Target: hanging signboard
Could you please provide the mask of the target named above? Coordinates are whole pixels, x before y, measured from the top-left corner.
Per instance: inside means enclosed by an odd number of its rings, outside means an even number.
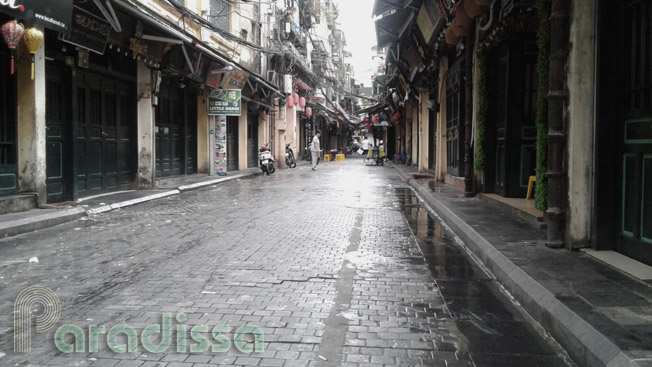
[[[78,7],[74,7],[73,12],[73,17],[72,30],[69,35],[60,35],[60,39],[64,41],[84,48],[97,53],[103,56],[110,33],[111,26],[107,21],[92,14]]]
[[[426,0],[422,5],[418,14],[417,23],[426,43],[429,44],[432,38],[433,34],[440,32],[443,27],[444,23],[443,19],[433,0]]]
[[[217,90],[213,90],[209,95],[208,102],[208,115],[239,116],[241,115],[241,90],[237,89],[221,89]]]
[[[206,85],[216,89],[219,89],[221,84],[223,73],[219,71],[221,68],[220,64],[212,63],[208,76],[206,80]]]
[[[227,138],[226,140],[227,133],[227,129],[226,116],[218,116],[214,117],[215,121],[215,125],[214,129],[215,133],[214,158],[215,172],[220,175],[224,175],[227,170]]]
[[[73,0],[58,0],[54,1],[34,0],[0,0],[0,12],[8,14],[12,16],[58,32],[68,34],[71,29],[71,17],[73,6]]]
[[[222,82],[222,89],[243,89],[247,81],[249,74],[241,70],[235,70],[228,73],[224,78]]]

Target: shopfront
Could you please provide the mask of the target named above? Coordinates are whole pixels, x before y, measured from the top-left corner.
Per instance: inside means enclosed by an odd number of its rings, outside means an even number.
[[[89,23],[73,23],[73,32],[69,39],[55,31],[46,31],[46,49],[46,181],[48,202],[68,201],[119,190],[132,189],[135,177],[137,116],[136,109],[136,61],[128,51],[129,39],[133,25],[125,15],[117,12],[125,30],[120,33],[111,33],[111,26],[102,18],[97,9],[90,5],[84,8],[75,7],[74,12],[93,21],[93,29],[83,27]]]
[[[179,78],[168,77],[163,79],[160,89],[159,101],[156,110],[155,145],[156,157],[156,177],[165,177],[196,173],[197,151],[196,147],[197,135],[197,91],[192,83],[180,81]]]
[[[536,68],[538,51],[534,34],[525,33],[515,35],[510,41],[488,52],[488,69],[497,71],[488,75],[489,90],[494,91],[488,98],[489,108],[487,138],[491,142],[488,146],[487,190],[508,197],[525,198],[529,177],[535,175],[536,161],[536,145],[537,133],[535,124],[538,83]]]
[[[10,67],[10,57],[8,48],[4,42],[0,42],[0,195],[16,194],[18,187],[17,156],[17,121],[16,78],[9,73]],[[0,24],[3,24],[10,19],[7,15],[0,14]]]
[[[595,232],[597,249],[613,249],[652,266],[652,52],[650,46],[652,39],[652,0],[634,1],[600,1],[599,38],[599,85],[598,100],[596,165],[597,171],[596,189]]]

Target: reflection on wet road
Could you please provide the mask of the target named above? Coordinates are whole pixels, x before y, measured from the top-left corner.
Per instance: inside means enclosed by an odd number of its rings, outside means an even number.
[[[323,164],[313,173],[308,166],[234,181],[13,238],[0,239],[0,259],[27,259],[38,255],[39,263],[4,264],[0,269],[0,365],[69,366],[203,367],[223,364],[243,366],[408,366],[549,367],[568,366],[562,353],[529,323],[495,280],[474,263],[454,235],[426,210],[390,167],[365,166],[360,160]],[[47,286],[61,299],[62,311],[58,326],[69,323],[87,331],[91,325],[129,325],[139,336],[152,325],[161,322],[163,313],[183,314],[170,325],[172,340],[187,340],[187,344],[150,353],[140,344],[133,353],[123,353],[109,348],[106,335],[99,335],[99,351],[84,349],[72,354],[61,353],[53,342],[55,328],[43,333],[32,333],[32,352],[12,353],[13,302],[24,288],[36,284]],[[264,352],[248,354],[238,349],[194,351],[195,343],[189,336],[192,327],[229,327],[224,336],[233,341],[235,330],[244,325],[259,327],[264,337]],[[215,345],[210,333],[202,334]]]
[[[564,352],[559,350],[554,343],[550,343],[526,320],[522,311],[513,303],[496,280],[473,261],[462,243],[431,213],[422,205],[410,189],[397,189],[397,196],[402,204],[405,216],[443,300],[443,305],[439,305],[433,309],[430,305],[420,305],[430,327],[437,329],[436,334],[442,333],[441,337],[434,340],[434,357],[439,353],[454,353],[462,365],[477,366],[563,366],[570,365]],[[558,356],[555,350],[560,351]]]

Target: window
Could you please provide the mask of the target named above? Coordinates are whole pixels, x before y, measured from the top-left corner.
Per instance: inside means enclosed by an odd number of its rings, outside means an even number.
[[[210,0],[210,21],[213,25],[219,29],[229,32],[230,30],[230,16],[229,5],[226,0]]]

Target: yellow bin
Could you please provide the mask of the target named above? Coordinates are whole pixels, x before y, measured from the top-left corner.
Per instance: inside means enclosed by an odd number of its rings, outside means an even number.
[[[331,155],[329,154],[325,154],[324,157],[324,161],[327,162],[331,160]]]
[[[337,154],[336,157],[336,161],[344,161],[345,159],[345,155],[343,154]]]

